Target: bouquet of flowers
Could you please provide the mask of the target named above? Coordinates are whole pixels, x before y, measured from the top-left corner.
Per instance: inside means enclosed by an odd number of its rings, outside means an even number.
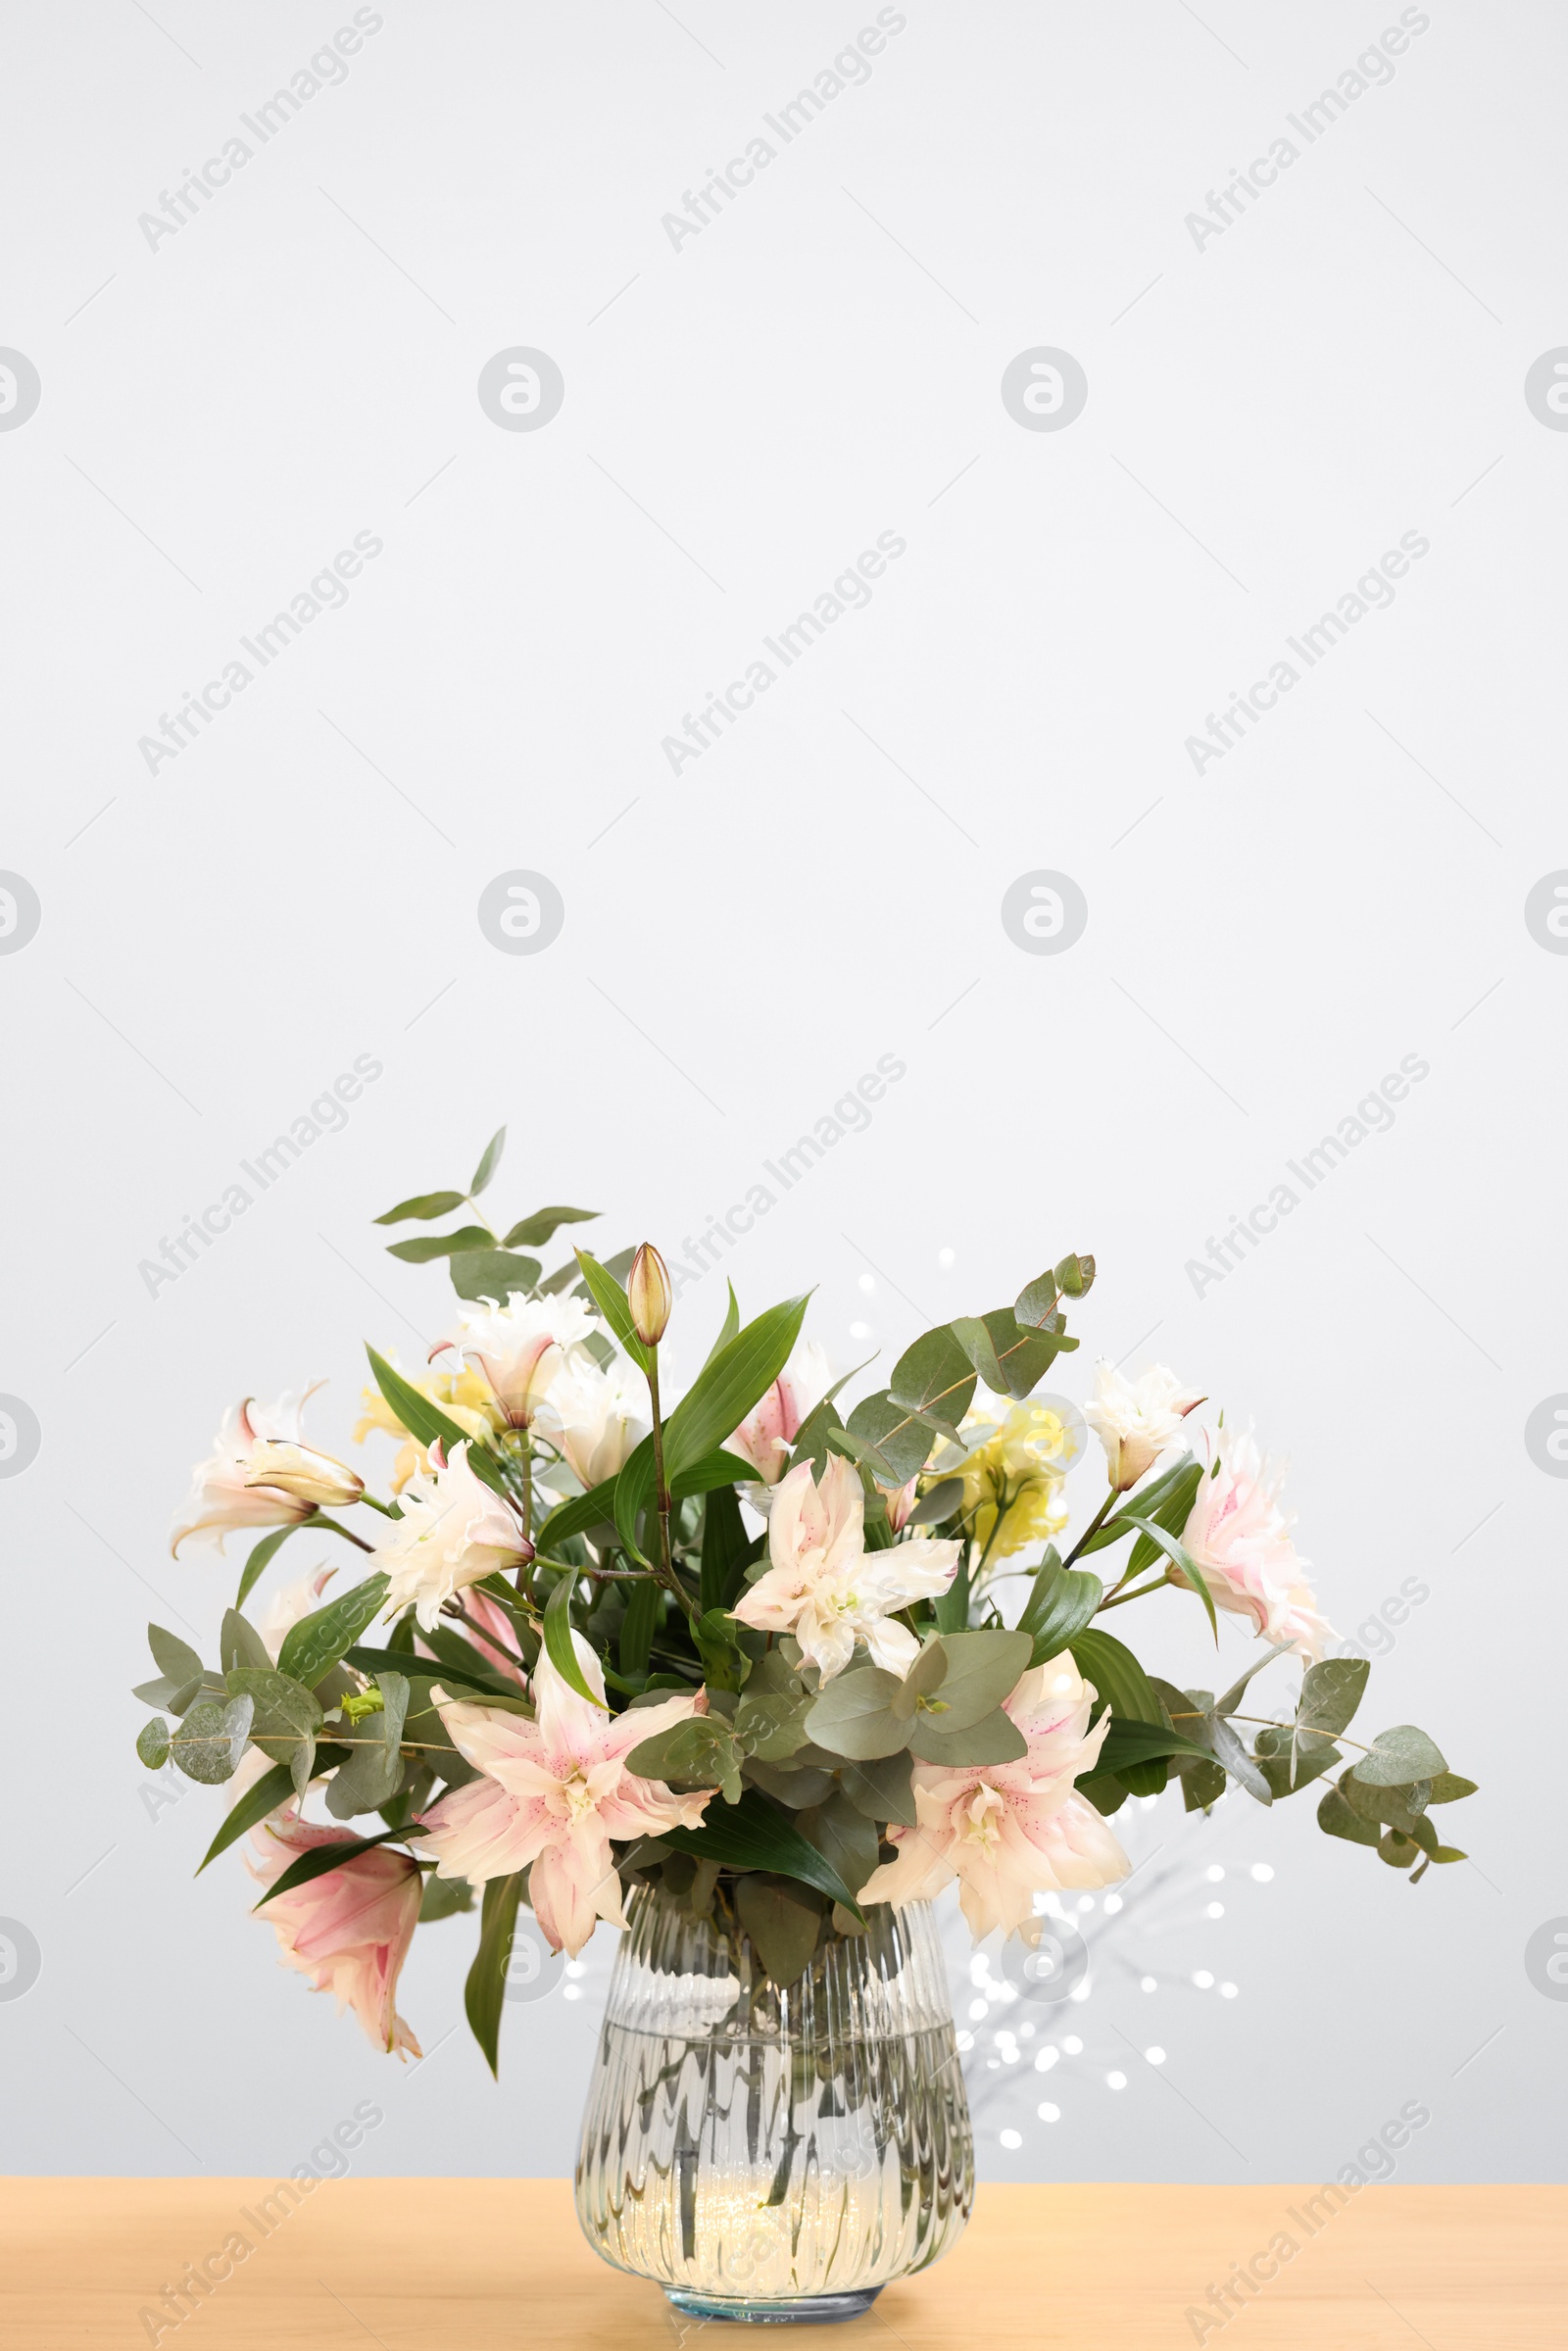
[[[1102,1363],[1087,1411],[1037,1394],[1096,1275],[1093,1257],[1071,1254],[1025,1285],[1012,1304],[925,1331],[846,1413],[796,1297],[743,1323],[734,1295],[701,1368],[672,1405],[661,1383],[673,1285],[651,1244],[603,1261],[580,1248],[548,1275],[535,1251],[594,1212],[546,1206],[496,1232],[477,1207],[502,1156],[502,1130],[467,1187],[405,1199],[377,1222],[459,1225],[390,1245],[403,1261],[446,1261],[458,1298],[452,1333],[416,1370],[368,1350],[374,1380],[356,1441],[381,1430],[398,1443],[387,1498],[304,1439],[301,1396],[231,1408],[175,1527],[174,1547],[258,1529],[210,1664],[162,1627],[148,1628],[158,1677],[134,1693],[159,1710],[135,1742],[144,1764],[234,1789],[203,1866],[248,1836],[251,1872],[286,1963],[350,2006],[383,2049],[419,2052],[396,2006],[399,1974],[416,1927],[480,1907],[466,2010],[493,2070],[516,1906],[527,1901],[552,1947],[573,1955],[640,1884],[748,1938],[768,1979],[790,1985],[828,1940],[864,1934],[867,1906],[926,1898],[956,1880],[973,1935],[1037,1935],[1041,1895],[1111,1885],[1129,1870],[1111,1821],[1126,1799],[1179,1783],[1187,1809],[1210,1808],[1233,1782],[1266,1806],[1318,1783],[1319,1825],[1412,1877],[1464,1857],[1434,1830],[1431,1810],[1473,1791],[1413,1725],[1351,1739],[1369,1664],[1322,1654],[1329,1638],[1280,1498],[1281,1472],[1233,1425],[1183,1443],[1203,1397],[1158,1367],[1132,1381]],[[1167,1587],[1239,1620],[1264,1643],[1220,1696],[1150,1672],[1106,1616]],[[368,1557],[349,1590],[325,1567],[261,1604],[253,1597],[281,1546],[300,1530],[328,1531]],[[1108,1491],[1064,1554],[1064,1476],[1087,1442],[1086,1421],[1104,1450]],[[1287,1720],[1246,1712],[1252,1676],[1287,1651],[1305,1669]]]

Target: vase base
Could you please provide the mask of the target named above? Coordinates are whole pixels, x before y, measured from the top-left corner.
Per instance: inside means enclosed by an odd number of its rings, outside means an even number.
[[[666,2297],[677,2310],[702,2320],[765,2325],[837,2323],[855,2319],[868,2310],[882,2288],[878,2286],[789,2300],[722,2296],[682,2287],[664,2286]]]

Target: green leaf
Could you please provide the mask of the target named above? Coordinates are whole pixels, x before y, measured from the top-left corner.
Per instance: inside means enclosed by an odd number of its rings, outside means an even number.
[[[421,1827],[412,1826],[404,1829],[388,1830],[370,1837],[349,1837],[310,1848],[293,1862],[252,1907],[252,1916],[278,1895],[344,1866],[367,1852],[392,1841],[420,1837],[426,1834]]]
[[[1030,1394],[1058,1352],[1075,1348],[1078,1342],[1022,1326],[1010,1307],[995,1310],[981,1317],[956,1317],[951,1327],[961,1348],[989,1390],[1020,1400]]]
[[[1265,1665],[1294,1646],[1294,1640],[1288,1640],[1272,1644],[1245,1670],[1223,1694],[1214,1703],[1211,1711],[1221,1717],[1227,1718],[1235,1712],[1252,1680]]]
[[[961,1420],[973,1398],[977,1379],[970,1360],[950,1324],[923,1333],[897,1360],[889,1384],[888,1394],[895,1405],[918,1412],[935,1413],[951,1424]]]
[[[1103,1596],[1103,1584],[1091,1570],[1064,1569],[1052,1545],[1032,1585],[1029,1599],[1019,1621],[1019,1630],[1029,1633],[1033,1640],[1032,1664],[1043,1664],[1058,1654],[1090,1624]]]
[[[1063,1326],[1057,1310],[1058,1286],[1054,1274],[1049,1271],[1027,1285],[1015,1299],[1012,1310],[1019,1325],[1055,1331]]]
[[[942,1635],[956,1634],[964,1630],[968,1622],[971,1593],[971,1552],[968,1543],[960,1546],[954,1577],[945,1591],[936,1595],[932,1603],[932,1614],[938,1630]]]
[[[384,1606],[390,1586],[388,1577],[379,1571],[294,1625],[285,1636],[278,1658],[278,1671],[311,1688],[340,1659]]]
[[[401,1743],[410,1697],[410,1682],[400,1674],[387,1672],[377,1678],[384,1704],[381,1712],[365,1716],[355,1726],[347,1762],[339,1769],[325,1790],[327,1809],[335,1819],[347,1819],[388,1803],[401,1782],[403,1771]]]
[[[845,1794],[867,1818],[876,1823],[889,1822],[914,1829],[918,1823],[911,1783],[912,1758],[906,1751],[884,1758],[843,1763],[838,1774]]]
[[[469,1881],[460,1878],[445,1878],[432,1874],[426,1878],[418,1917],[419,1925],[433,1923],[460,1913],[471,1912],[474,1907],[475,1888]]]
[[[596,1220],[601,1213],[568,1206],[549,1206],[538,1210],[514,1224],[504,1237],[503,1246],[507,1249],[533,1249],[546,1243],[562,1225]]]
[[[1074,1783],[1077,1788],[1102,1816],[1112,1816],[1126,1801],[1130,1791],[1122,1781],[1111,1775],[1098,1774]],[[1223,1787],[1224,1775],[1222,1771],[1218,1777]]]
[[[507,1129],[503,1126],[494,1134],[485,1148],[471,1180],[467,1198],[475,1199],[486,1190],[501,1159],[505,1144]]]
[[[1124,1511],[1119,1515],[1126,1523],[1140,1531],[1156,1552],[1163,1553],[1201,1599],[1217,1643],[1217,1617],[1214,1603],[1203,1575],[1179,1540],[1154,1519],[1139,1512]]]
[[[733,1718],[736,1734],[749,1755],[769,1764],[786,1762],[801,1747],[809,1743],[805,1718],[813,1700],[800,1674],[789,1667],[776,1648],[755,1661]]]
[[[378,1679],[383,1672],[418,1673],[445,1688],[470,1690],[476,1702],[491,1703],[503,1695],[514,1702],[519,1697],[515,1686],[494,1679],[477,1667],[469,1670],[447,1658],[438,1665],[413,1657],[408,1652],[355,1644],[345,1654],[345,1662],[364,1675]],[[433,1636],[419,1635],[433,1644]]]
[[[225,1610],[221,1625],[220,1645],[220,1667],[225,1676],[236,1666],[248,1666],[270,1670],[272,1659],[259,1634],[235,1607]]]
[[[494,1250],[495,1235],[483,1225],[468,1225],[445,1235],[423,1236],[388,1245],[388,1252],[404,1262],[422,1263],[469,1250]]]
[[[310,1690],[284,1671],[271,1666],[270,1659],[265,1666],[236,1666],[227,1673],[227,1686],[234,1697],[249,1696],[255,1709],[250,1734],[253,1742],[274,1762],[288,1764],[295,1792],[303,1795],[311,1781],[315,1755],[315,1736],[322,1722],[322,1710]]]
[[[168,1676],[161,1676],[132,1688],[131,1694],[144,1704],[182,1716],[205,1690],[211,1694],[221,1694],[222,1684],[216,1680],[210,1686],[205,1670],[201,1675],[176,1685]]]
[[[233,1803],[198,1868],[197,1875],[252,1828],[257,1826],[295,1794],[289,1765],[277,1763]],[[346,1758],[349,1749],[324,1744],[318,1749],[318,1768],[326,1769]]]
[[[1021,1631],[980,1630],[942,1635],[935,1644],[947,1659],[947,1671],[940,1681],[939,1713],[934,1726],[944,1732],[965,1730],[993,1712],[1011,1692],[1030,1665],[1033,1645],[1030,1635]],[[917,1660],[906,1680],[911,1683],[921,1661]]]
[[[494,2077],[498,2078],[498,2043],[522,1877],[520,1872],[489,1881],[483,1887],[480,1939],[466,1982],[465,2008],[469,2026]]]
[[[560,1579],[550,1596],[544,1612],[543,1635],[546,1651],[558,1670],[570,1687],[591,1703],[608,1711],[604,1700],[598,1697],[587,1684],[573,1644],[569,1605],[577,1572],[574,1567]]]
[[[947,1729],[945,1715],[917,1712],[908,1728],[908,1745],[913,1754],[924,1762],[953,1767],[1004,1763],[1020,1759],[1028,1752],[1027,1741],[1010,1717],[1000,1706],[969,1727]]]
[[[961,1500],[963,1489],[961,1477],[944,1477],[936,1482],[919,1499],[905,1521],[906,1529],[938,1525],[957,1508]]]
[[[400,1375],[373,1347],[366,1349],[378,1386],[402,1426],[426,1449],[440,1441],[449,1458],[456,1445],[468,1444],[467,1462],[474,1472],[497,1493],[507,1493],[499,1465],[481,1444],[470,1444],[466,1433]]]
[[[1422,1779],[1433,1779],[1446,1770],[1445,1759],[1430,1738],[1414,1726],[1402,1725],[1379,1735],[1370,1751],[1352,1767],[1354,1779],[1371,1786],[1400,1786]]]
[[[622,1547],[630,1559],[646,1568],[651,1564],[638,1544],[636,1531],[639,1514],[653,1501],[656,1470],[652,1435],[642,1441],[628,1457],[616,1479],[612,1494],[613,1519]]]
[[[738,1302],[732,1282],[726,1280],[727,1303],[725,1315],[719,1331],[706,1360],[710,1362],[737,1336],[741,1326]]]
[[[800,1812],[796,1821],[801,1832],[817,1849],[858,1896],[879,1864],[878,1837],[875,1826],[844,1793],[836,1791],[820,1803]]]
[[[624,1758],[625,1769],[638,1778],[680,1785],[694,1788],[721,1789],[730,1804],[740,1801],[742,1750],[731,1728],[721,1717],[693,1715],[641,1741]]]
[[[820,1929],[822,1905],[790,1882],[754,1873],[740,1879],[734,1899],[741,1924],[755,1946],[769,1979],[783,1988],[796,1982],[813,1956]]]
[[[1352,1810],[1338,1787],[1328,1788],[1321,1800],[1317,1812],[1318,1824],[1325,1833],[1359,1844],[1376,1847],[1380,1842],[1380,1831],[1376,1825],[1363,1819]]]
[[[155,1624],[150,1623],[147,1630],[150,1649],[162,1675],[178,1689],[194,1678],[198,1682],[203,1678],[205,1670],[199,1654],[181,1640]]]
[[[711,1807],[699,1828],[662,1830],[662,1840],[699,1858],[717,1861],[721,1866],[749,1870],[769,1870],[812,1886],[859,1917],[858,1906],[834,1868],[772,1803],[756,1789],[746,1788],[737,1807]]]
[[[449,1269],[454,1292],[469,1302],[488,1300],[503,1305],[514,1293],[525,1293],[534,1289],[540,1270],[539,1259],[493,1249],[473,1249],[453,1257]]]
[[[1329,1659],[1309,1667],[1303,1677],[1297,1720],[1298,1730],[1338,1735],[1347,1729],[1359,1705],[1371,1668],[1368,1659]]]
[[[1176,1758],[1176,1769],[1182,1783],[1184,1809],[1189,1812],[1200,1810],[1207,1811],[1225,1790],[1227,1778],[1222,1766],[1207,1758],[1200,1762],[1184,1756]],[[1277,1786],[1274,1791],[1277,1795],[1282,1792]]]
[[[933,1432],[924,1419],[894,1403],[888,1391],[882,1391],[861,1399],[853,1409],[844,1428],[828,1432],[831,1446],[868,1468],[879,1484],[896,1491],[923,1468],[931,1448]]]
[[[1161,1703],[1141,1663],[1123,1643],[1101,1628],[1088,1627],[1071,1637],[1066,1644],[1082,1674],[1116,1717],[1157,1724],[1161,1718]]]
[[[893,1711],[893,1701],[903,1687],[898,1676],[871,1665],[861,1665],[838,1674],[818,1694],[805,1717],[808,1739],[834,1753],[861,1761],[894,1755],[908,1743],[910,1724]]]
[[[1061,1260],[1054,1269],[1054,1277],[1059,1289],[1065,1296],[1076,1298],[1085,1295],[1092,1286],[1096,1275],[1096,1260],[1093,1255],[1073,1253]]]
[[[738,1641],[733,1620],[723,1608],[715,1608],[700,1617],[689,1630],[704,1668],[705,1680],[710,1690],[738,1692],[745,1683],[751,1661]]]
[[[1477,1791],[1478,1784],[1451,1773],[1446,1771],[1435,1776],[1431,1784],[1430,1803],[1437,1804],[1459,1800]]]
[[[1338,1787],[1350,1807],[1359,1817],[1413,1838],[1430,1798],[1431,1782],[1420,1781],[1401,1787],[1389,1787],[1363,1783],[1356,1779],[1352,1769],[1342,1776]]]
[[[717,1449],[781,1373],[796,1343],[808,1300],[803,1296],[767,1309],[726,1343],[710,1361],[670,1416],[664,1430],[666,1472],[671,1479]]]
[[[1290,1728],[1264,1726],[1258,1730],[1254,1742],[1254,1756],[1277,1801],[1300,1789],[1342,1762],[1341,1750],[1332,1742],[1313,1739],[1306,1747],[1298,1744]]]
[[[703,1524],[700,1574],[700,1595],[702,1612],[732,1605],[740,1594],[744,1570],[752,1546],[743,1522],[738,1498],[730,1485],[720,1485],[709,1494]]]
[[[237,1767],[248,1739],[253,1709],[249,1696],[238,1696],[225,1704],[207,1699],[190,1709],[172,1745],[175,1762],[186,1777],[205,1785],[219,1785],[229,1779]]]
[[[1132,1510],[1143,1516],[1159,1518],[1181,1481],[1189,1477],[1195,1468],[1194,1455],[1188,1449],[1170,1468],[1152,1480],[1078,1546],[1081,1556],[1121,1540],[1132,1530],[1127,1511]]]
[[[234,1605],[242,1610],[246,1599],[274,1554],[296,1530],[295,1524],[276,1530],[263,1538],[250,1551],[240,1580]]]
[[[661,1588],[651,1577],[631,1586],[619,1635],[618,1661],[622,1675],[634,1678],[645,1676],[649,1668],[653,1640],[660,1616],[662,1597]]]
[[[136,1752],[143,1763],[152,1770],[161,1770],[168,1761],[171,1749],[171,1732],[162,1717],[155,1717],[143,1727],[136,1739]]]
[[[1205,1748],[1223,1768],[1260,1803],[1270,1806],[1274,1799],[1274,1789],[1268,1775],[1248,1751],[1229,1723],[1210,1712],[1203,1712],[1195,1722],[1182,1726],[1197,1743]]]
[[[1188,1466],[1179,1470],[1155,1509],[1149,1508],[1145,1496],[1134,1496],[1129,1510],[1123,1509],[1122,1518],[1130,1520],[1130,1513],[1152,1520],[1168,1534],[1179,1536],[1187,1523],[1202,1473],[1200,1465],[1188,1456]],[[1130,1579],[1144,1572],[1160,1554],[1159,1544],[1147,1535],[1140,1533],[1129,1556],[1127,1575]]]
[[[433,1221],[464,1205],[466,1196],[455,1191],[445,1191],[412,1197],[373,1220],[377,1225],[387,1225],[406,1220]]]
[[[1183,1755],[1211,1762],[1208,1749],[1170,1727],[1113,1717],[1092,1775],[1117,1774],[1151,1759]]]
[[[585,1249],[576,1249],[574,1253],[593,1301],[632,1362],[646,1374],[651,1354],[635,1334],[625,1291],[613,1274]]]

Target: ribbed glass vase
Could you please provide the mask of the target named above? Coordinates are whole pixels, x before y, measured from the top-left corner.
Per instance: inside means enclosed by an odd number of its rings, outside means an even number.
[[[943,1957],[927,1905],[870,1906],[866,1934],[827,1940],[795,1983],[781,1989],[769,1981],[740,1927],[689,1914],[661,1893],[637,1888],[612,1977],[576,2170],[576,2211],[589,2243],[610,2264],[660,2282],[676,2307],[698,2316],[774,2323],[851,2318],[867,2307],[884,2284],[939,2260],[963,2229],[973,2196],[972,2141]]]

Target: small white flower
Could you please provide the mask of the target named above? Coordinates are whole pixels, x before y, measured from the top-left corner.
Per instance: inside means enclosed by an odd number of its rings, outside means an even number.
[[[919,1538],[871,1552],[863,1547],[863,1491],[858,1471],[841,1455],[830,1455],[818,1487],[809,1462],[803,1462],[783,1479],[773,1494],[768,1521],[769,1567],[731,1613],[759,1630],[793,1633],[808,1663],[817,1666],[824,1685],[850,1663],[859,1640],[876,1664],[903,1677],[918,1653],[920,1643],[908,1628],[891,1619],[896,1609],[946,1591],[955,1574],[960,1545],[956,1542]]]
[[[584,1341],[601,1327],[580,1298],[553,1296],[530,1300],[514,1294],[504,1307],[490,1305],[460,1315],[460,1333],[431,1351],[433,1355],[450,1351],[477,1364],[512,1427],[529,1426],[556,1379],[571,1361],[585,1359]]]
[[[317,1382],[298,1396],[285,1394],[272,1404],[261,1404],[251,1397],[229,1409],[214,1442],[214,1453],[194,1470],[192,1489],[172,1530],[172,1550],[176,1554],[187,1539],[200,1536],[222,1551],[226,1533],[239,1529],[260,1530],[294,1525],[311,1515],[316,1503],[280,1487],[251,1483],[270,1450],[299,1446],[303,1406],[321,1382]]]
[[[415,1476],[401,1497],[402,1518],[391,1524],[371,1562],[391,1579],[386,1612],[394,1616],[413,1602],[419,1627],[427,1631],[436,1625],[444,1600],[494,1572],[512,1570],[533,1557],[516,1510],[469,1468],[467,1443],[455,1445],[450,1462]]]
[[[561,1450],[567,1464],[586,1492],[615,1476],[649,1430],[647,1383],[619,1359],[606,1372],[586,1354],[569,1362],[553,1380],[536,1422],[538,1433]]]
[[[1155,1366],[1131,1383],[1106,1361],[1098,1364],[1094,1398],[1085,1408],[1085,1417],[1104,1446],[1111,1488],[1122,1493],[1132,1488],[1179,1435],[1184,1418],[1205,1399],[1200,1393],[1185,1390],[1166,1366]]]

